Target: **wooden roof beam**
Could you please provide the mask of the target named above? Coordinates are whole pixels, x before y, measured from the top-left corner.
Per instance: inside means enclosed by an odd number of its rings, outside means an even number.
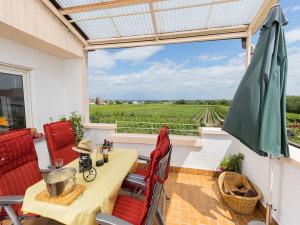
[[[245,31],[246,32],[228,33],[220,34],[216,34],[200,36],[188,37],[178,38],[159,40],[141,41],[137,41],[133,42],[133,41],[126,43],[117,43],[107,44],[89,45],[84,48],[86,50],[106,49],[111,48],[119,48],[140,47],[145,46],[162,45],[167,44],[184,43],[193,42],[210,41],[219,40],[234,39],[238,39],[246,37],[248,37],[248,33]]]
[[[262,24],[264,20],[268,14],[270,10],[274,5],[278,4],[278,0],[265,0],[263,4],[252,21],[249,26],[249,30],[252,34],[256,33]]]
[[[160,1],[161,0],[113,0],[113,1],[97,3],[82,5],[65,8],[60,10],[61,14],[64,15],[75,13],[85,12],[90,11],[97,10],[114,8],[140,4],[146,4],[148,3]]]
[[[152,0],[149,4],[150,13],[151,17],[152,25],[155,36],[156,41],[157,40],[159,39],[158,36],[158,32],[156,22],[154,10]]]
[[[219,28],[215,28],[196,30],[190,31],[174,32],[157,34],[157,38],[162,40],[167,39],[171,39],[182,38],[200,36],[210,35],[231,33],[246,32],[249,26],[245,25],[238,25],[240,26],[227,27]],[[155,34],[151,35],[135,36],[130,37],[112,38],[108,40],[106,39],[100,39],[88,40],[88,45],[93,45],[98,44],[96,45],[107,44],[127,43],[129,42],[150,41],[156,40]]]
[[[65,8],[60,10],[61,14],[64,15],[75,13],[85,12],[89,11],[105,9],[121,7],[140,4],[147,4],[162,1],[168,1],[166,0],[114,0],[114,1],[98,3],[83,5]],[[169,11],[179,9],[181,9],[199,7],[208,6],[227,3],[234,2],[238,2],[242,0],[216,0],[212,2],[202,3],[191,5],[175,7],[164,9],[156,9],[152,11],[156,12]]]

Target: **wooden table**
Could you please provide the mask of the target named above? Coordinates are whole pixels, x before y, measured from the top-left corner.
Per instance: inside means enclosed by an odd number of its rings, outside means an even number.
[[[128,149],[114,149],[109,155],[109,162],[100,167],[95,166],[95,161],[96,153],[92,154],[93,164],[97,171],[97,178],[92,182],[88,183],[84,181],[82,174],[78,172],[78,158],[65,167],[74,167],[77,171],[76,175],[77,179],[77,183],[84,184],[86,185],[86,189],[81,196],[79,196],[70,206],[64,206],[46,202],[43,202],[35,200],[35,196],[46,188],[45,181],[40,181],[26,190],[22,210],[27,213],[32,213],[55,220],[64,224],[75,225],[90,225],[95,224],[95,216],[97,212],[111,213],[114,205],[115,200],[124,179],[135,164],[138,156],[137,151]]]

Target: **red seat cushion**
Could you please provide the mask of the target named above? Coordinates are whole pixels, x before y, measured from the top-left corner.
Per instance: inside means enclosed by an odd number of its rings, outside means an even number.
[[[74,145],[75,141],[75,138],[74,133],[72,127],[69,127],[63,130],[59,131],[58,131],[55,133],[53,133],[53,137],[58,149],[64,148],[65,147],[71,144],[72,145]]]
[[[78,157],[78,153],[73,150],[72,147],[75,145],[69,145],[65,147],[54,152],[53,151],[53,155],[54,159],[63,159],[63,161],[64,165],[65,165],[71,162],[77,158]]]
[[[34,184],[42,179],[38,165],[37,157],[30,131],[29,129],[24,129],[17,131],[9,132],[0,136],[0,196],[15,195],[24,195],[27,188]],[[14,205],[13,207],[17,214],[21,214],[20,209],[22,205]],[[2,216],[6,214],[3,210],[0,215]]]
[[[167,137],[168,137],[168,128],[169,127],[165,126],[163,127],[162,127],[158,136],[157,140],[156,147]]]
[[[62,158],[64,162],[64,164],[67,164],[76,159],[79,155],[78,153],[71,149],[76,143],[76,139],[72,125],[70,121],[62,121],[60,122],[56,122],[44,125],[44,130],[47,144],[52,164],[54,164],[54,161],[60,158]]]
[[[126,221],[134,225],[140,225],[142,220],[141,213],[145,207],[143,206],[145,205],[143,201],[130,196],[122,195],[118,195],[118,196],[115,203],[112,214],[113,215]]]
[[[139,168],[134,172],[137,174],[145,177],[147,175],[148,167],[144,168]]]

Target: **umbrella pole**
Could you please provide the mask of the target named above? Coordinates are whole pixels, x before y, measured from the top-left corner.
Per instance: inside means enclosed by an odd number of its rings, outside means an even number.
[[[265,222],[257,220],[250,221],[248,224],[249,225],[270,225],[272,221],[271,213],[272,209],[272,200],[273,182],[273,178],[272,163],[272,159],[271,155],[269,155],[268,160],[269,160],[268,171],[269,176],[268,177],[268,196],[266,204],[266,209]]]
[[[269,155],[269,174],[268,179],[269,177],[268,188],[269,195],[268,198],[268,202],[266,204],[266,225],[270,225],[272,221],[271,213],[272,209],[272,202],[273,184],[273,180],[274,176],[272,168],[272,157],[273,156]]]

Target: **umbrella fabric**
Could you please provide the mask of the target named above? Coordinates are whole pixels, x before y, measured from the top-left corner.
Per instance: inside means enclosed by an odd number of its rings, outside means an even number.
[[[278,157],[283,155],[289,157],[288,143],[286,125],[286,101],[285,96],[286,90],[287,68],[287,56],[284,32],[282,26],[287,25],[287,20],[284,15],[280,6],[276,5],[270,12],[264,22],[261,29],[260,37],[256,46],[255,51],[250,64],[242,80],[234,97],[228,114],[224,124],[223,129],[238,139],[247,146],[259,154],[264,156],[271,155]]]

